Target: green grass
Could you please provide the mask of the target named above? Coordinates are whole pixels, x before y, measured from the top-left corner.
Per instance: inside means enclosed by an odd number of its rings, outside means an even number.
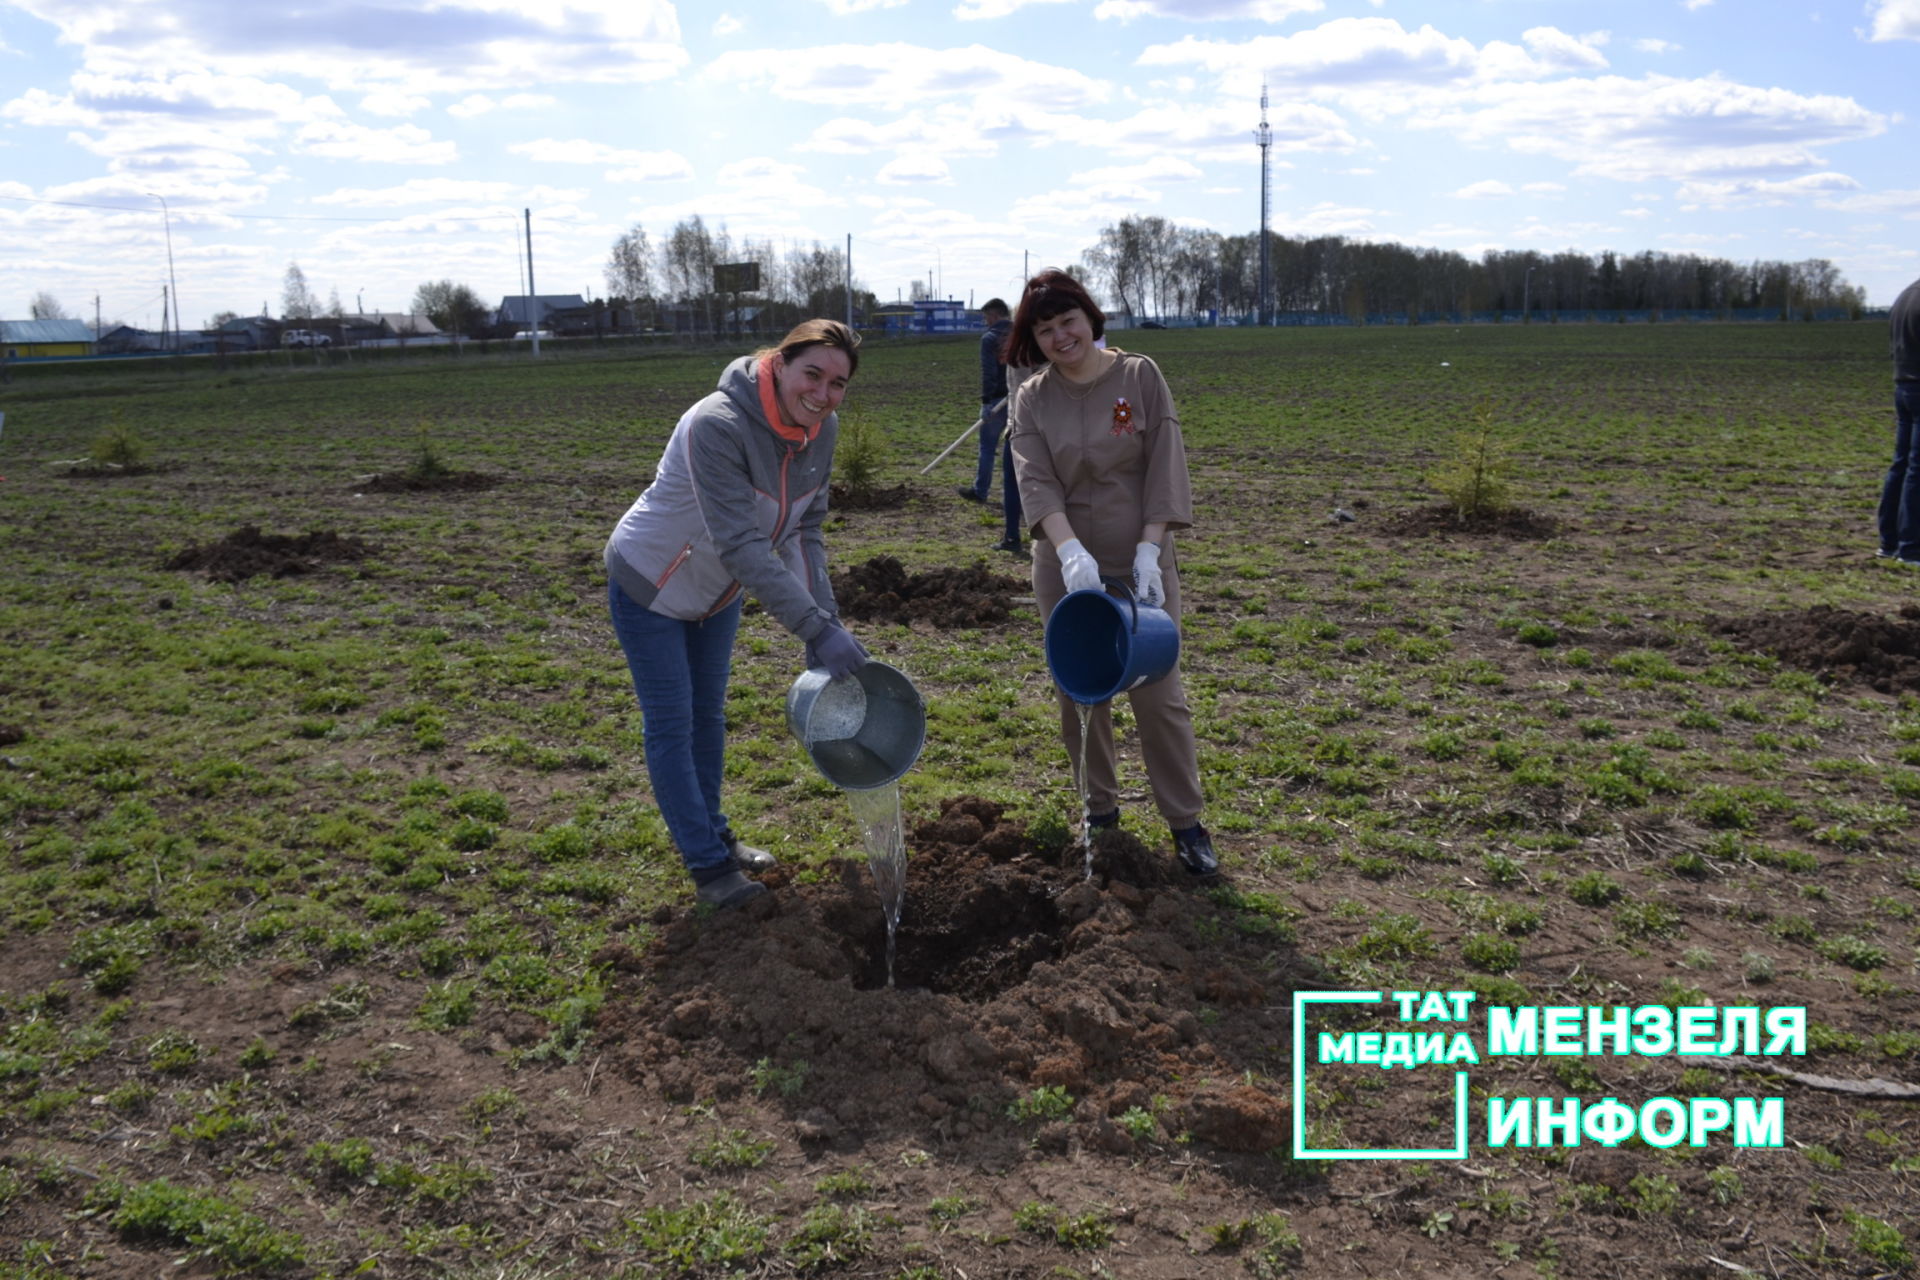
[[[630,681],[608,634],[598,550],[687,404],[710,388],[722,353],[681,349],[627,357],[386,361],[321,369],[38,371],[0,392],[1,543],[0,944],[60,969],[60,988],[0,995],[0,1117],[25,1143],[98,1152],[68,1186],[7,1164],[15,1191],[71,1214],[96,1180],[98,1221],[149,1260],[197,1255],[213,1268],[350,1270],[371,1253],[479,1275],[486,1223],[454,1212],[506,1193],[519,1117],[512,1098],[444,1119],[468,1149],[407,1149],[386,1129],[318,1125],[290,1092],[400,1088],[411,1059],[381,1044],[483,1044],[503,1025],[517,1030],[499,1061],[527,1108],[591,1079],[616,949],[644,952],[690,892],[648,793]],[[1192,457],[1198,520],[1179,541],[1190,606],[1182,642],[1212,825],[1234,874],[1207,894],[1219,938],[1257,943],[1327,979],[1526,993],[1548,1002],[1753,1003],[1769,981],[1823,1001],[1813,1049],[1867,1076],[1917,1052],[1883,1021],[1912,962],[1920,706],[1792,668],[1710,631],[1710,619],[1825,604],[1887,614],[1910,596],[1868,558],[1861,523],[1884,465],[1884,339],[1876,326],[1564,326],[1126,335],[1167,370]],[[1075,838],[1035,615],[1018,605],[1012,626],[981,632],[867,629],[929,696],[930,740],[902,795],[910,815],[963,792],[995,799],[1054,849]],[[671,1179],[649,1168],[645,1207],[616,1196],[636,1272],[825,1268],[889,1238],[884,1222],[837,1201],[800,1230],[770,1210],[832,1174],[777,1178],[761,1118],[727,1111],[692,1127]],[[729,703],[728,812],[802,878],[823,876],[860,838],[842,797],[809,771],[783,720],[799,647],[763,614],[745,618]],[[885,441],[877,483],[905,484],[949,439],[976,352],[966,343],[872,341],[848,403]],[[1483,403],[1509,447],[1506,498],[1559,524],[1531,541],[1391,533],[1395,514],[1442,500],[1428,483]],[[334,529],[374,548],[367,560],[227,585],[162,566],[251,522],[272,533]],[[890,553],[915,570],[948,565],[978,529],[936,505],[893,520],[835,511],[827,538],[838,565]],[[302,994],[227,1035],[171,1032],[154,1004],[181,989],[297,974]],[[745,1051],[729,1103],[777,1114],[827,1103],[805,1058],[770,1043]],[[335,1200],[289,1231],[247,1199],[252,1179],[364,1195],[395,1219],[378,1242]],[[355,477],[415,467],[429,451],[436,467],[496,474],[500,487],[446,499],[356,493]],[[171,1182],[126,1176],[96,1133],[131,1117],[187,1159]],[[79,456],[124,423],[152,469],[137,475],[69,478],[39,464]],[[1032,1127],[1072,1115],[1072,1098],[1021,1082],[977,1106]],[[1276,1275],[1300,1258],[1283,1221],[1240,1232],[1235,1268]],[[1070,1264],[1113,1223],[1045,1208],[1030,1233]],[[1115,1117],[1148,1162],[1180,1154],[1173,1113],[1140,1106]],[[1848,1221],[1854,1250],[1888,1268],[1905,1245],[1890,1190],[1887,1230]],[[971,1187],[926,1216],[972,1228],[993,1200]],[[1665,1215],[1665,1189],[1647,1182],[1628,1211]],[[1703,913],[1726,914],[1744,940],[1696,929]],[[1665,972],[1704,941],[1723,959]],[[1361,520],[1327,525],[1335,493]],[[1796,1139],[1852,1151],[1817,1125]]]

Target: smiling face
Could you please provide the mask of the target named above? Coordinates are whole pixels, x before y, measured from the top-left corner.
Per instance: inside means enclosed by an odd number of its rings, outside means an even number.
[[[1091,323],[1082,308],[1074,307],[1054,317],[1037,320],[1034,326],[1034,339],[1042,355],[1051,363],[1070,375],[1095,368],[1101,353],[1095,346]]]
[[[775,356],[773,364],[776,396],[783,417],[789,425],[810,429],[818,426],[843,400],[851,375],[851,364],[845,351],[823,344],[808,347],[792,357]]]

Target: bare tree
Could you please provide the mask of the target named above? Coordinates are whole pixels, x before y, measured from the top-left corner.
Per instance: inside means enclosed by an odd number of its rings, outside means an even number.
[[[304,273],[297,262],[292,262],[286,270],[283,285],[283,319],[307,321],[312,319],[317,309],[317,304]]]
[[[640,224],[636,224],[614,241],[603,274],[610,294],[615,300],[624,300],[636,314],[641,306],[651,304],[654,292],[652,273],[653,252],[646,232]]]
[[[36,320],[57,320],[71,318],[64,307],[49,293],[43,291],[35,294],[30,302],[29,309],[30,318]]]

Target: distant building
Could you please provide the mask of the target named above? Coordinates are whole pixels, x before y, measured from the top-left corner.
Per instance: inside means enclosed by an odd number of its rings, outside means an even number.
[[[342,345],[403,345],[408,341],[416,339],[443,343],[448,340],[434,323],[423,313],[375,313],[345,315],[334,323],[338,330],[337,341]]]
[[[0,321],[0,343],[9,359],[69,358],[92,356],[95,352],[95,338],[89,326],[81,320],[62,319],[54,320]]]
[[[581,295],[541,295],[534,297],[523,295],[505,296],[493,315],[493,322],[496,328],[514,331],[537,328],[552,329],[554,314],[563,312],[586,313],[588,305]]]
[[[937,333],[957,333],[977,330],[982,326],[978,312],[969,310],[963,301],[956,299],[923,299],[907,303],[886,304],[875,308],[872,319],[890,332]]]

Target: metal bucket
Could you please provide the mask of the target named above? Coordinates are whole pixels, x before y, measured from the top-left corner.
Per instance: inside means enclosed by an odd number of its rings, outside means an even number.
[[[915,762],[925,742],[925,705],[914,685],[903,673],[886,664],[870,660],[852,675],[835,682],[821,669],[808,669],[790,687],[786,702],[789,727],[824,778],[843,790],[868,790],[896,782]]]
[[[1057,685],[1075,703],[1100,704],[1123,692],[1165,677],[1177,663],[1180,645],[1178,625],[1164,609],[1139,603],[1128,588],[1127,599],[1118,599],[1104,590],[1085,589],[1067,594],[1051,611],[1045,629],[1045,651],[1049,669]]]

